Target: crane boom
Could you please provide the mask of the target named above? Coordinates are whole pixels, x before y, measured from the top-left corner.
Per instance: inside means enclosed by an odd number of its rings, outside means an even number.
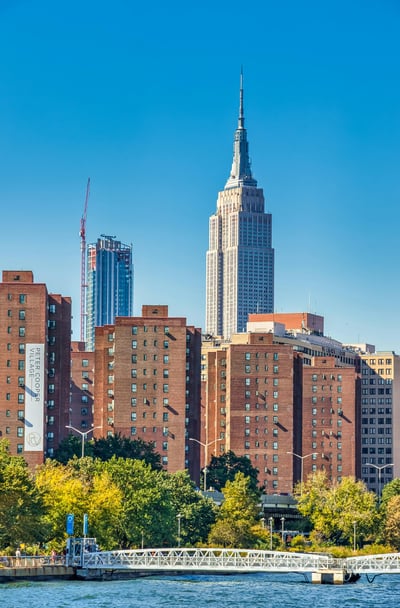
[[[90,191],[90,176],[87,182],[85,201],[83,214],[81,218],[79,236],[80,234],[81,256],[81,294],[80,292],[81,299],[80,306],[81,304],[80,317],[80,339],[83,343],[85,340],[85,332],[86,310],[86,290],[87,286],[86,277],[86,223],[88,203]]]

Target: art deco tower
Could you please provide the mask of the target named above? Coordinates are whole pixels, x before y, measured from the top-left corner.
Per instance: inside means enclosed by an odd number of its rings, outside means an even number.
[[[216,213],[209,218],[209,249],[207,253],[206,276],[206,333],[221,336],[228,340],[233,333],[246,331],[247,318],[250,313],[272,312],[274,301],[274,251],[272,247],[272,215],[265,212],[263,189],[257,187],[257,182],[252,175],[248,147],[247,134],[244,124],[243,91],[243,79],[241,74],[240,85],[240,100],[238,126],[235,132],[232,169],[223,191],[218,194]]]

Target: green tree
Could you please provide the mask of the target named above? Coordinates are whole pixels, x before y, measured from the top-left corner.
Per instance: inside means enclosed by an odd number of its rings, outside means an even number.
[[[46,536],[46,528],[43,522],[44,507],[41,496],[36,487],[32,476],[23,458],[9,455],[9,443],[5,440],[0,440],[0,547],[4,548],[18,546],[22,543],[34,543],[43,541]]]
[[[186,471],[181,471],[169,475],[165,475],[164,482],[170,497],[176,516],[180,515],[181,544],[193,546],[199,543],[204,543],[208,536],[211,525],[215,522],[216,512],[216,508],[212,500],[204,497],[201,493],[196,490],[194,482],[190,478]]]
[[[208,544],[227,547],[246,548],[250,548],[256,545],[258,540],[259,522],[259,497],[258,492],[254,490],[251,479],[239,471],[236,475],[233,481],[228,481],[223,489],[224,501],[219,509],[216,521],[212,527],[208,539]]]
[[[105,461],[110,460],[112,457],[143,460],[155,470],[162,470],[161,459],[160,455],[155,451],[153,442],[145,442],[142,438],[131,440],[130,438],[122,436],[118,434],[104,438],[95,439],[93,445],[93,457]]]
[[[386,502],[386,514],[384,526],[384,533],[385,541],[388,543],[398,551],[400,551],[400,494],[395,494]]]
[[[376,508],[376,498],[373,492],[370,492],[362,481],[356,481],[350,477],[344,477],[341,483],[332,485],[328,482],[326,475],[321,471],[308,478],[303,487],[302,495],[299,487],[294,488],[298,503],[298,508],[301,514],[309,519],[313,526],[315,534],[323,541],[335,544],[349,544],[353,542],[354,529],[356,529],[356,538],[361,544],[368,536],[372,535],[377,526],[378,518]]]
[[[381,498],[381,509],[385,512],[388,503],[392,497],[400,495],[400,478],[395,478],[390,482],[386,484],[383,488]]]
[[[89,535],[95,537],[103,549],[111,549],[118,545],[119,522],[122,510],[122,493],[112,481],[103,464],[98,465],[89,456],[82,459],[74,459],[66,465],[50,460],[37,470],[36,485],[40,490],[47,508],[46,523],[51,531],[48,540],[51,545],[59,549],[64,547],[66,536],[66,518],[69,513],[75,514],[75,535],[79,535],[83,529],[83,515],[87,513],[89,521]]]
[[[258,469],[252,466],[250,459],[244,456],[237,456],[233,451],[229,451],[219,456],[213,456],[207,468],[207,479],[208,485],[219,491],[226,486],[227,481],[233,481],[237,473],[241,472],[250,479],[251,488],[256,491],[258,487]]]
[[[61,441],[58,447],[54,452],[54,460],[66,465],[69,461],[75,457],[81,457],[82,451],[82,439],[71,433]],[[93,456],[93,440],[85,441],[85,456]]]
[[[140,460],[123,459],[114,457],[105,463],[105,469],[109,474],[112,480],[122,492],[123,496],[122,511],[119,524],[119,543],[122,548],[134,546],[140,547],[142,543],[146,546],[172,546],[175,542],[177,526],[176,511],[172,503],[169,491],[164,482],[165,472],[153,470],[150,465]]]

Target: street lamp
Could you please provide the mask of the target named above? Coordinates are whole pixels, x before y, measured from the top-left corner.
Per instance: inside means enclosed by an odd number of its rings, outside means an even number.
[[[269,518],[270,536],[270,549],[272,552],[273,546],[273,521],[274,521],[272,517]]]
[[[394,464],[392,463],[380,466],[376,465],[372,463],[368,463],[370,467],[371,466],[377,469],[378,471],[378,506],[380,506],[381,498],[381,474],[382,470],[388,467],[394,466]]]
[[[182,546],[181,545],[181,517],[182,517],[181,513],[178,513],[177,517],[178,521],[178,547]]]
[[[83,459],[84,455],[84,447],[86,438],[90,432],[91,433],[96,429],[102,428],[99,426],[93,427],[87,431],[83,432],[76,428],[70,425],[66,425],[66,428],[74,430],[76,432],[81,435],[82,441],[82,447],[81,456]]]
[[[315,455],[315,457],[318,453],[314,452],[303,456],[293,452],[289,451],[288,450],[287,454],[290,454],[300,459],[301,461],[301,467],[300,488],[300,493],[302,497],[303,489],[303,481],[304,463],[304,459]]]
[[[282,546],[284,543],[284,527],[285,517],[281,517],[282,527],[281,533],[282,537]]]
[[[354,553],[356,550],[356,530],[357,522],[355,521],[353,521],[353,547]]]
[[[189,441],[193,441],[197,443],[201,446],[204,447],[204,458],[205,466],[203,472],[203,491],[205,492],[207,489],[207,471],[208,453],[207,448],[211,445],[222,440],[222,438],[219,438],[206,443],[204,443],[194,438],[189,438]]]

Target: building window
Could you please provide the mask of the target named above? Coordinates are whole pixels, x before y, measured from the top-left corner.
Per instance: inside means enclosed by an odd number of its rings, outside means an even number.
[[[168,384],[163,384],[163,393],[168,393],[169,391],[169,389]]]
[[[133,326],[132,329],[132,335],[137,335],[138,331],[138,327],[137,326]]]
[[[132,340],[132,349],[137,349],[137,340]]]
[[[166,349],[168,349],[169,345],[169,342],[168,341],[164,341],[163,343],[163,347]]]
[[[84,403],[88,403],[88,396],[86,395],[82,395],[81,398],[81,402]]]
[[[22,454],[23,452],[23,444],[17,444],[17,454]]]
[[[26,302],[27,297],[26,294],[19,294],[19,303],[21,304],[25,304]]]
[[[87,367],[89,366],[89,362],[88,359],[83,359],[82,362],[82,367]]]
[[[84,407],[82,407],[81,410],[81,415],[83,416],[88,415],[88,408]]]
[[[49,384],[48,387],[48,393],[52,394],[53,393],[55,392],[55,385],[53,384]]]
[[[24,354],[25,352],[25,344],[19,344],[19,354]]]
[[[131,427],[131,435],[136,435],[137,431],[136,427]]]
[[[19,393],[18,396],[18,403],[24,403],[24,393]]]
[[[137,385],[138,384],[135,383],[131,384],[131,392],[137,392]]]

